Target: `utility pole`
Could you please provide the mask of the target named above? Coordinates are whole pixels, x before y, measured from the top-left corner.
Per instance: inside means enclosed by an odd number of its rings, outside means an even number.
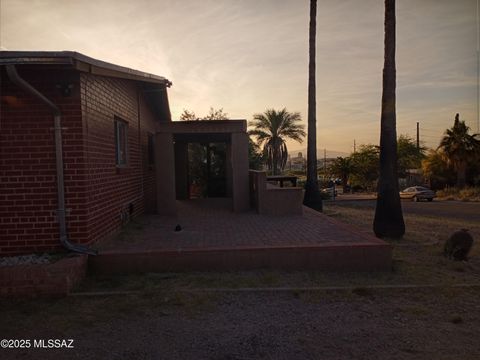
[[[356,151],[356,141],[354,138],[354,146],[353,144],[354,151],[353,151],[355,155]]]
[[[476,12],[477,38],[476,51],[477,49],[477,104],[477,133],[480,133],[480,103],[479,105],[480,97],[480,44],[480,30],[479,9],[479,0],[477,0]]]
[[[326,148],[324,148],[324,181],[326,178]]]
[[[417,122],[416,125],[416,143],[417,149],[418,151],[420,147],[419,144],[419,122]]]

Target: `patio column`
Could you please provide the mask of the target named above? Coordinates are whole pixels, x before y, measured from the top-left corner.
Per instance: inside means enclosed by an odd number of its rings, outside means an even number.
[[[189,198],[188,179],[188,143],[184,142],[175,141],[174,147],[175,155],[175,172],[176,182],[175,180],[176,188],[176,198],[179,200],[185,200]]]
[[[249,166],[248,157],[248,135],[243,132],[239,133],[231,133],[231,156],[232,178],[232,189],[233,211],[236,212],[248,211],[250,208],[249,183],[249,174],[248,170]]]
[[[232,189],[233,185],[232,166],[232,150],[231,141],[226,143],[226,196],[232,199],[233,195],[233,191]]]
[[[157,201],[157,213],[160,215],[176,215],[176,201],[175,178],[175,162],[173,136],[172,133],[157,133],[155,136],[155,155],[156,177]]]

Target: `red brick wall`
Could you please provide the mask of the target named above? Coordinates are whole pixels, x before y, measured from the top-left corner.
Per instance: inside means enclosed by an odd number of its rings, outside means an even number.
[[[0,254],[5,255],[12,255],[20,253],[41,252],[59,248],[58,227],[56,220],[57,201],[53,117],[51,110],[37,99],[11,83],[3,68],[1,73],[0,146]],[[75,242],[84,242],[87,231],[85,200],[84,195],[86,190],[82,135],[82,121],[80,104],[79,77],[77,73],[65,70],[60,73],[48,66],[34,71],[30,68],[19,66],[18,71],[21,76],[58,105],[63,115],[62,119],[65,169],[66,208],[71,210],[66,218],[71,240]],[[73,85],[71,96],[64,97],[56,85],[68,83]]]
[[[143,212],[145,208],[154,209],[151,199],[155,199],[154,170],[147,165],[147,133],[155,133],[155,119],[144,100],[139,83],[128,80],[101,77],[69,70],[50,67],[37,68],[17,66],[19,74],[57,105],[62,112],[64,169],[67,213],[67,228],[70,240],[76,243],[91,243],[118,231],[122,224],[120,213],[127,213],[129,204],[134,203],[134,216]],[[57,202],[53,116],[48,107],[10,82],[3,68],[1,73],[0,146],[0,255],[7,255],[47,251],[61,249],[55,213]],[[128,164],[124,169],[115,166],[114,121],[115,115],[128,122]],[[72,96],[64,97],[56,86],[65,83],[73,84]]]
[[[155,134],[154,117],[148,107],[142,95],[140,97],[139,108],[140,112],[141,126],[141,139],[143,163],[143,183],[144,203],[145,213],[156,213],[156,201],[155,168],[155,164],[149,164],[148,143],[148,138],[149,134],[153,135]]]
[[[85,143],[88,168],[88,197],[90,240],[95,241],[106,237],[119,230],[122,225],[122,214],[128,214],[129,204],[134,204],[134,216],[144,212],[146,198],[154,191],[154,172],[148,168],[146,153],[148,132],[155,133],[155,126],[154,117],[145,103],[139,84],[129,80],[102,77],[89,74],[81,74],[82,107],[85,123]],[[114,121],[116,116],[128,123],[128,154],[127,167],[116,167],[115,159]]]

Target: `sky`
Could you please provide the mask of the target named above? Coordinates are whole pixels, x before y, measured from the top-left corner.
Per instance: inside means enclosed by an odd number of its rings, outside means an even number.
[[[177,120],[185,108],[201,116],[207,114],[210,107],[223,108],[230,118],[251,120],[254,114],[273,108],[299,112],[306,126],[307,113],[309,0],[166,0],[0,0],[0,46],[2,50],[76,51],[101,60],[166,77],[173,82],[169,95],[172,117]],[[426,147],[437,147],[444,130],[452,126],[456,112],[477,133],[477,0],[397,0],[397,133],[416,137],[416,123],[420,122],[420,139]],[[319,0],[317,14],[317,144],[319,149],[351,153],[354,144],[379,144],[383,56],[383,35],[384,5],[383,0]],[[306,149],[306,138],[304,143],[287,142],[290,151]]]

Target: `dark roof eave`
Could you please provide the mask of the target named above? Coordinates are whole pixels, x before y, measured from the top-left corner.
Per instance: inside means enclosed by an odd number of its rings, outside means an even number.
[[[109,63],[86,56],[80,53],[69,51],[53,52],[55,51],[0,51],[0,65],[14,64],[65,64],[74,66],[78,70],[100,75],[124,78],[151,83],[162,84],[169,88],[173,83],[165,78],[160,76]]]

